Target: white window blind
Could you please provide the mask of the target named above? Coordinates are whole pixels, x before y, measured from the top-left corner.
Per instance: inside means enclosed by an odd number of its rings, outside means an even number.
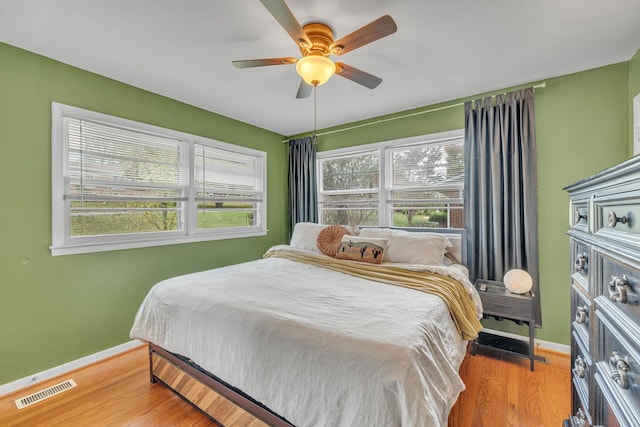
[[[70,211],[70,237],[174,231],[184,229],[182,218],[182,202],[186,201],[186,169],[185,144],[178,140],[129,130],[72,117],[64,117],[63,124],[68,140],[65,170],[65,199]]]
[[[244,218],[247,226],[253,226],[257,221],[260,205],[263,201],[263,178],[262,164],[255,156],[247,155],[195,143],[195,177],[196,199],[198,203],[198,228],[206,229],[211,228],[221,228],[229,226],[229,222],[224,220],[226,215],[230,221],[231,216]]]
[[[388,191],[387,203],[389,212],[394,221],[406,219],[407,223],[401,225],[420,227],[462,228],[464,173],[464,149],[463,138],[454,138],[394,146],[386,150],[386,163],[388,170],[386,177],[386,187]]]
[[[58,255],[258,235],[266,235],[266,197],[265,192],[266,156],[264,152],[64,105],[52,103],[52,254]]]
[[[464,141],[462,130],[447,132],[317,153],[319,176],[318,185],[320,222],[329,224],[416,227],[459,228],[463,227],[464,153]]]

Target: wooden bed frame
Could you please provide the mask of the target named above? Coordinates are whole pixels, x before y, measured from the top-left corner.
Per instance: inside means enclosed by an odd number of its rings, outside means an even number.
[[[274,427],[296,427],[264,405],[256,401],[245,393],[206,371],[185,357],[172,353],[153,343],[149,343],[150,378],[152,383],[159,382],[168,388],[208,417],[219,426]],[[445,234],[452,240],[460,240],[455,243],[456,249],[456,256],[466,265],[466,230],[456,229],[419,230],[405,229],[409,231],[434,231]]]
[[[244,393],[224,382],[187,359],[172,353],[152,343],[149,343],[150,376],[153,383],[160,382],[214,421],[219,426],[235,426],[258,427],[272,426],[277,427],[292,427],[293,425]]]

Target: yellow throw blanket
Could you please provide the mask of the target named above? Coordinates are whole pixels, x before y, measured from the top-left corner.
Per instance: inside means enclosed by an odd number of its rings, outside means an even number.
[[[452,278],[427,271],[412,271],[392,266],[372,265],[317,256],[305,253],[286,251],[270,251],[265,254],[263,258],[276,257],[301,262],[345,273],[358,277],[389,284],[404,287],[439,296],[447,305],[457,329],[465,340],[472,340],[476,338],[482,327],[478,319],[473,301],[462,284]]]

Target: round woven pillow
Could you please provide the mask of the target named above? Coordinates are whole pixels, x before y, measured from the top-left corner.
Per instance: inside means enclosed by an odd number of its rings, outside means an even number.
[[[337,251],[340,245],[343,236],[351,233],[345,228],[338,225],[331,225],[321,230],[319,233],[316,241],[318,249],[324,254],[328,256],[335,257]]]

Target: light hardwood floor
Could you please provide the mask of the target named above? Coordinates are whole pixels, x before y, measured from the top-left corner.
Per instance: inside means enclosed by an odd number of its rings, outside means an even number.
[[[516,357],[491,349],[481,349],[476,356],[468,354],[463,362],[460,372],[467,388],[460,396],[449,417],[449,427],[502,427],[560,427],[571,411],[571,386],[570,371],[571,367],[569,355],[545,351],[535,352],[546,358],[548,363],[535,362],[535,371],[531,372],[529,359]]]
[[[0,398],[0,426],[207,426],[214,425],[210,420],[160,384],[150,384],[146,345],[93,365]],[[461,375],[467,386],[449,416],[449,427],[498,427],[505,426],[534,427],[559,426],[570,413],[570,356],[541,351],[549,363],[536,363],[535,371],[530,373],[528,360],[503,355],[491,350],[483,350],[477,356],[467,355],[461,367]],[[23,409],[16,409],[15,400],[70,378],[77,383],[77,387]]]

